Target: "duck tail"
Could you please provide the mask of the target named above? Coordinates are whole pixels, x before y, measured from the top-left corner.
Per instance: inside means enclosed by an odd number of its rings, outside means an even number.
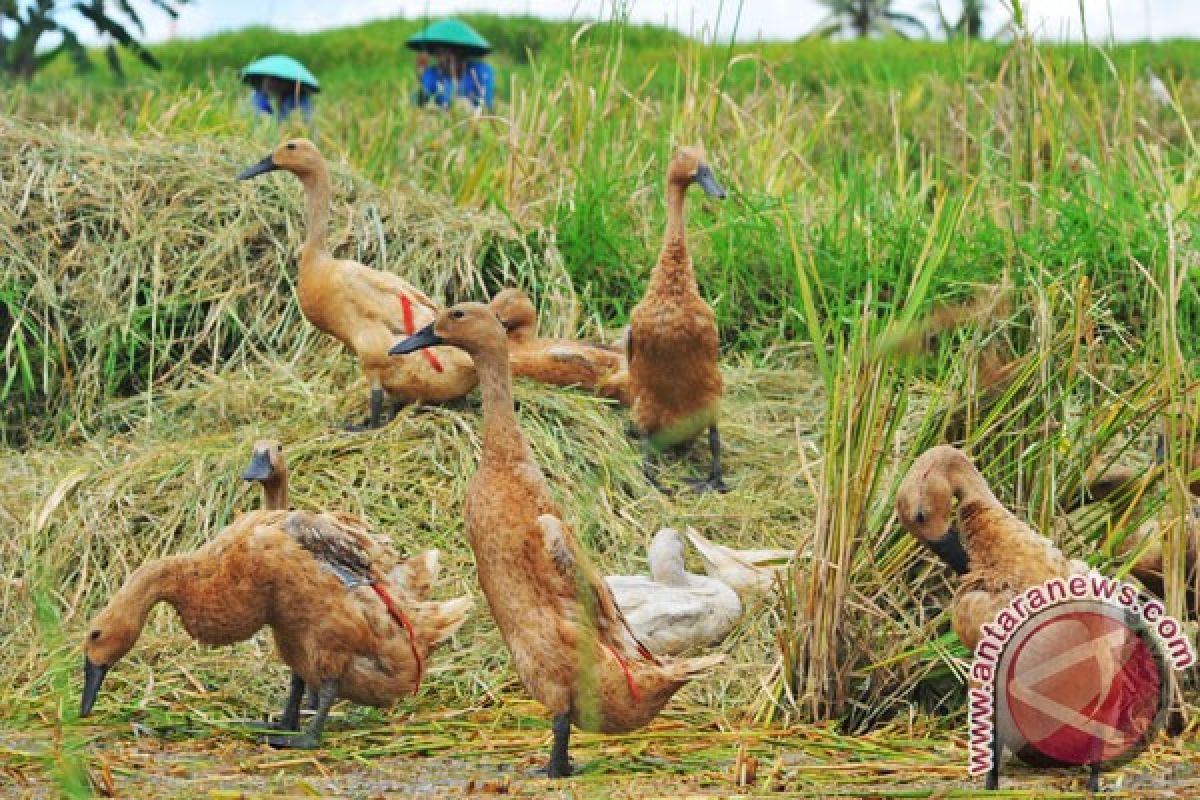
[[[438,577],[440,565],[440,552],[434,548],[404,561],[392,568],[388,575],[389,582],[413,601],[422,601],[427,599],[433,585]]]
[[[716,544],[702,535],[689,525],[685,530],[685,535],[700,554],[703,561],[707,567],[715,567],[724,554],[721,549],[721,546]]]
[[[429,642],[431,647],[440,644],[449,638],[465,623],[474,605],[473,599],[468,595],[447,601],[428,604],[432,606],[428,620]]]
[[[707,675],[714,669],[727,661],[727,656],[722,653],[714,653],[695,657],[673,659],[663,663],[663,668],[668,671],[675,680],[684,682]]]

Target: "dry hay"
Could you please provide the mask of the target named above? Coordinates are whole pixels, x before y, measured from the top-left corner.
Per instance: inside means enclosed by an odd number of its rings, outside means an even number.
[[[409,409],[381,433],[347,436],[334,427],[361,412],[366,389],[349,358],[300,319],[290,289],[295,247],[301,238],[300,186],[287,176],[242,187],[229,177],[262,155],[224,141],[190,144],[93,139],[0,121],[1,173],[0,233],[19,243],[3,262],[6,307],[15,310],[16,330],[44,330],[49,347],[38,363],[39,388],[16,419],[49,403],[81,421],[63,435],[4,453],[0,465],[0,590],[0,725],[45,728],[77,701],[78,637],[89,616],[143,559],[193,548],[259,499],[238,479],[253,440],[269,435],[285,441],[297,508],[341,508],[365,516],[407,552],[434,546],[444,550],[443,597],[478,591],[462,530],[461,499],[479,456],[479,420],[474,401],[451,408]],[[813,507],[808,474],[816,474],[823,390],[801,360],[780,353],[776,370],[727,363],[728,396],[723,427],[731,494],[666,498],[649,490],[620,410],[590,395],[518,384],[522,423],[568,517],[604,573],[644,573],[644,542],[660,525],[690,526],[733,546],[810,548]],[[920,705],[925,688],[932,706],[961,715],[955,696],[965,653],[946,631],[944,570],[894,526],[882,497],[880,521],[862,534],[841,656],[852,664],[848,712],[857,725],[874,724]],[[463,212],[412,192],[380,192],[335,169],[334,250],[397,270],[443,297],[477,296],[514,279],[541,289],[544,318],[570,329],[573,291],[543,235],[524,236],[493,215]],[[164,730],[269,712],[278,702],[285,678],[265,635],[231,648],[207,649],[191,644],[168,609],[159,608],[135,651],[109,677],[98,713]],[[528,730],[541,713],[523,698],[498,635],[479,597],[475,617],[433,660],[426,690],[402,709],[488,711],[496,728]],[[787,608],[764,600],[725,644],[730,666],[688,687],[671,706],[667,725],[685,715],[725,731],[746,723],[778,694],[779,638]],[[128,374],[111,365],[113,349],[145,372]],[[893,451],[884,486],[892,486],[906,454]],[[668,469],[667,480],[705,465],[702,447],[693,463]],[[912,398],[911,441],[928,401]],[[378,713],[348,708],[357,724],[380,720]],[[19,356],[7,330],[6,369]],[[162,340],[140,340],[146,330],[162,331]]]
[[[94,134],[37,126],[0,116],[0,306],[0,350],[5,378],[0,384],[1,425],[12,435],[41,415],[50,428],[85,428],[109,400],[178,384],[191,365],[217,370],[252,362],[266,356],[304,362],[326,357],[334,345],[303,322],[293,296],[296,253],[304,234],[300,182],[285,174],[246,184],[233,180],[238,171],[262,158],[261,144],[207,138],[188,140]],[[519,231],[498,212],[463,209],[406,185],[379,190],[332,164],[334,195],[330,244],[333,253],[398,273],[441,300],[479,299],[506,285],[525,285],[551,310],[547,317],[562,333],[574,327],[576,311],[574,293],[549,235],[539,230]]]
[[[361,392],[337,393],[331,386],[364,387],[343,358],[308,380],[286,362],[191,377],[188,388],[159,392],[150,415],[135,398],[108,410],[121,432],[73,444],[36,447],[0,460],[0,509],[12,532],[0,541],[0,667],[11,680],[10,710],[37,708],[54,697],[49,677],[57,664],[72,674],[77,667],[77,636],[91,614],[139,563],[148,558],[191,549],[213,535],[237,512],[258,505],[257,487],[245,487],[239,477],[254,439],[272,435],[285,441],[296,508],[338,508],[360,514],[390,535],[403,552],[438,546],[444,551],[444,596],[478,591],[462,528],[461,501],[478,459],[480,419],[473,400],[464,408],[411,408],[379,434],[345,434],[331,426],[361,408]],[[731,389],[724,428],[732,494],[718,497],[682,493],[674,500],[649,490],[641,474],[640,455],[616,406],[590,395],[518,382],[521,421],[556,493],[583,541],[606,573],[645,573],[644,544],[658,527],[690,525],[733,546],[803,546],[812,511],[805,478],[788,466],[801,439],[811,440],[819,395],[805,371],[728,368]],[[266,711],[276,703],[284,668],[257,669],[270,650],[266,636],[233,648],[207,649],[191,644],[165,606],[155,613],[136,650],[112,672],[105,702],[173,709],[184,697],[213,716]],[[515,688],[508,657],[479,597],[478,612],[451,645],[434,657],[428,691],[416,703],[488,704],[499,690]],[[721,718],[742,719],[768,679],[774,662],[775,613],[767,603],[752,612],[727,646],[733,655],[731,668],[689,690],[684,703],[699,703]],[[705,467],[702,447],[692,462],[665,470],[669,479]],[[197,703],[194,681],[218,690]],[[37,603],[52,609],[50,623],[33,613]]]

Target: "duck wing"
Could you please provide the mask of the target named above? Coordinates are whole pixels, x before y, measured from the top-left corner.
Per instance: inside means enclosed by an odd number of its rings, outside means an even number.
[[[289,512],[284,523],[284,530],[325,568],[339,578],[348,589],[374,583],[376,579],[369,549],[353,529],[342,524],[333,515],[299,511]]]
[[[359,315],[386,325],[395,336],[406,336],[428,323],[439,312],[439,306],[422,291],[399,276],[371,269],[355,262],[341,262],[348,267],[340,275],[346,297],[356,306]]]
[[[538,517],[538,524],[542,531],[544,547],[564,586],[568,588],[564,598],[576,602],[580,600],[589,601],[594,612],[597,631],[602,638],[624,650],[631,646],[643,659],[658,664],[657,658],[639,639],[617,604],[608,585],[580,548],[574,537],[557,516],[544,514]]]

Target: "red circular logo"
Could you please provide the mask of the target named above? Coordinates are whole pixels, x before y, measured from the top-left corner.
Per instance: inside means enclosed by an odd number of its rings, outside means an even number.
[[[1164,680],[1162,667],[1152,648],[1117,609],[1090,604],[1070,604],[1040,615],[1014,637],[1006,653],[1007,667],[1002,672],[1002,687],[1012,723],[1026,743],[1045,756],[1063,764],[1078,765],[1105,763],[1130,756],[1150,739],[1163,706]]]

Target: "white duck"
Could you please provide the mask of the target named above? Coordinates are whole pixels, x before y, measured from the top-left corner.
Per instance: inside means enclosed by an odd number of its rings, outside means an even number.
[[[653,537],[647,551],[651,576],[607,576],[605,580],[625,618],[637,637],[656,655],[674,655],[696,647],[717,644],[727,636],[742,615],[742,605],[736,592],[719,580],[686,572],[684,565],[684,541],[676,529],[664,528]]]
[[[734,589],[744,603],[756,597],[772,592],[776,585],[775,573],[788,569],[796,554],[796,550],[770,549],[737,550],[712,542],[690,527],[686,531],[686,535],[700,553],[707,573],[710,577],[718,579]]]

